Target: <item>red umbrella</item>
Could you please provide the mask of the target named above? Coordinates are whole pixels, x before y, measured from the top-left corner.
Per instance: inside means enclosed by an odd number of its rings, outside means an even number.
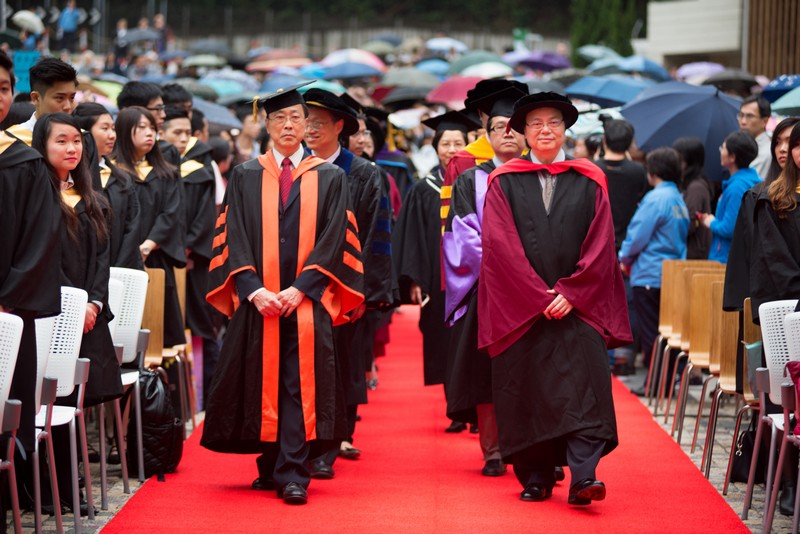
[[[484,78],[476,76],[453,76],[440,84],[427,94],[426,101],[433,103],[439,103],[444,104],[454,109],[461,109],[464,107],[463,102],[465,99],[468,91],[474,88],[477,82]]]

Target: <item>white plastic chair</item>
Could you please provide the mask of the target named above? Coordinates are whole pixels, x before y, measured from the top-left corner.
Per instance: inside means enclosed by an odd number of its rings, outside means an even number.
[[[135,418],[138,462],[138,479],[143,483],[145,479],[144,468],[143,447],[139,382],[139,374],[147,345],[147,335],[142,335],[141,328],[149,279],[148,274],[144,271],[114,267],[111,267],[111,279],[123,281],[124,289],[119,313],[114,312],[118,320],[113,337],[114,343],[123,346],[123,364],[132,363],[139,357],[139,369],[122,369],[121,376],[122,384],[124,389],[134,387],[133,393],[132,412]],[[129,493],[127,468],[124,450],[120,450],[120,458],[123,465],[123,480],[127,493]],[[119,412],[119,400],[115,400],[115,409]],[[118,426],[118,432],[121,437],[121,417]],[[121,449],[125,444],[120,444]]]
[[[0,403],[4,408],[0,413],[0,429],[3,433],[8,435],[6,454],[0,464],[0,471],[8,471],[8,488],[11,501],[15,532],[21,534],[22,531],[14,461],[15,438],[20,418],[21,403],[17,400],[8,400],[10,389],[18,355],[19,347],[23,330],[23,321],[20,317],[7,313],[0,313]],[[1,519],[5,522],[5,516]]]
[[[775,404],[781,405],[781,387],[784,381],[784,368],[789,359],[789,355],[784,326],[784,317],[795,310],[798,301],[793,299],[762,303],[759,307],[759,318],[768,373],[768,380],[762,369],[757,369],[757,383],[761,398],[761,410],[756,436],[742,515],[742,519],[746,520],[751,506],[756,466],[761,443],[760,442],[764,427],[769,426],[771,431],[769,460],[765,490],[765,506],[770,500],[776,459],[775,452],[777,445],[778,435],[783,433],[783,414],[766,414],[766,395]]]
[[[108,304],[109,308],[114,315],[114,319],[110,321],[108,325],[111,336],[114,338],[116,326],[118,322],[117,315],[121,307],[123,296],[124,284],[120,279],[109,279],[108,300]]]
[[[94,520],[94,512],[83,409],[84,386],[88,377],[89,359],[78,359],[83,334],[88,298],[86,291],[78,288],[61,286],[61,314],[56,316],[50,341],[45,373],[48,377],[57,379],[57,397],[65,397],[71,395],[78,384],[79,388],[76,406],[51,406],[47,409],[38,411],[36,419],[36,427],[46,433],[48,438],[48,447],[52,447],[52,440],[50,430],[52,426],[69,425],[70,441],[70,452],[73,495],[73,509],[76,534],[81,533],[80,513],[80,498],[77,453],[77,431],[81,434],[85,485],[87,496],[89,519]],[[55,511],[60,508],[60,500],[54,490],[53,501]],[[55,477],[53,461],[51,456],[51,476]],[[45,345],[42,339],[40,345]],[[36,469],[36,457],[34,465]]]

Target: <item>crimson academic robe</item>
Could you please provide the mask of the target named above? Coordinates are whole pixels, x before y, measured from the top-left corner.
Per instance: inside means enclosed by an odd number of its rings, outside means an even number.
[[[221,212],[217,220],[210,274],[213,288],[206,298],[214,307],[231,318],[207,404],[202,445],[217,452],[262,453],[262,442],[276,442],[278,431],[278,365],[281,357],[298,357],[306,440],[333,439],[335,430],[336,367],[332,326],[346,322],[348,313],[363,302],[363,269],[354,216],[347,211],[348,197],[347,182],[342,170],[315,157],[307,157],[293,173],[294,182],[285,208],[279,209],[279,168],[271,152],[237,166],[232,173]],[[276,293],[305,279],[321,277],[326,283],[317,294],[307,293],[297,310],[289,318],[263,317],[248,300],[237,292],[237,274],[254,272],[267,290]]]
[[[421,308],[419,326],[423,336],[424,385],[442,384],[445,380],[447,354],[449,346],[450,332],[444,321],[445,296],[441,281],[441,254],[440,189],[443,180],[438,166],[430,175],[414,184],[405,199],[392,237],[393,259],[400,286],[400,299],[402,303],[410,303],[410,289],[412,282],[420,286],[424,295],[429,296],[429,301]]]
[[[478,294],[479,346],[492,356],[493,396],[497,417],[500,448],[505,458],[537,444],[553,440],[556,450],[565,455],[564,436],[576,432],[605,441],[604,454],[613,450],[618,442],[606,349],[632,342],[623,283],[615,254],[614,231],[604,176],[598,168],[586,160],[567,161],[546,167],[557,179],[549,213],[545,211],[536,165],[520,157],[505,164],[491,174],[483,216],[482,255]],[[544,318],[543,311],[555,298],[545,291],[553,288],[574,306],[572,312],[560,320]]]
[[[22,413],[18,437],[27,451],[33,450],[34,440],[35,400],[37,362],[35,330],[35,318],[57,315],[61,310],[60,286],[61,252],[60,234],[61,216],[58,193],[52,184],[42,156],[22,142],[0,132],[0,305],[20,316],[24,322],[23,336],[14,373],[10,398],[19,399],[22,403]]]

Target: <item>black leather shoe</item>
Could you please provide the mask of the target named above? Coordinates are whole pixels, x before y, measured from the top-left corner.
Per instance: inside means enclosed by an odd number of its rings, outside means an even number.
[[[324,460],[318,459],[311,462],[309,466],[309,474],[311,478],[324,480],[328,480],[334,478],[334,471],[331,465],[327,464]]]
[[[796,492],[796,484],[794,483],[784,482],[780,495],[779,504],[779,510],[782,516],[792,516],[794,512],[794,507]]]
[[[355,460],[359,458],[361,454],[360,449],[356,448],[351,446],[345,446],[341,447],[337,455],[343,458],[350,460]]]
[[[483,476],[495,477],[504,475],[507,470],[505,465],[498,459],[487,460],[481,472]]]
[[[602,481],[590,479],[585,479],[571,486],[568,499],[568,504],[579,505],[587,505],[594,501],[599,501],[604,499],[606,495],[606,489]]]
[[[274,481],[270,478],[265,478],[259,477],[254,480],[251,485],[251,489],[254,490],[264,491],[275,490],[275,485]]]
[[[296,482],[290,482],[283,487],[278,493],[279,498],[282,498],[285,503],[290,504],[306,504],[308,499],[306,489]]]
[[[476,434],[479,433],[479,429],[477,424],[473,423],[471,423],[469,428],[469,432],[472,434]]]
[[[467,427],[466,423],[454,421],[445,430],[445,432],[450,433],[459,433],[464,431]]]
[[[554,469],[554,480],[557,482],[563,481],[565,478],[565,473],[563,467],[557,465]]]
[[[520,499],[529,502],[540,502],[552,497],[552,488],[537,484],[532,484],[525,487],[525,489],[521,492]]]

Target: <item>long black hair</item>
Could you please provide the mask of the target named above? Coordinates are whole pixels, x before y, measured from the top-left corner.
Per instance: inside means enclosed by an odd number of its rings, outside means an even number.
[[[156,122],[152,114],[145,107],[133,106],[120,110],[116,122],[117,142],[112,153],[117,165],[134,175],[138,175],[137,168],[137,157],[136,150],[133,144],[133,131],[138,128],[139,121],[143,117],[149,121],[154,131],[157,132]],[[156,140],[151,149],[145,156],[146,161],[152,166],[156,177],[162,179],[175,179],[177,175],[177,169],[165,160]]]
[[[82,102],[73,110],[72,114],[80,127],[84,130],[91,132],[99,117],[107,114],[112,115],[105,107],[100,104],[92,102]],[[105,164],[119,180],[123,190],[127,189],[132,182],[132,178],[129,173],[114,165],[109,158],[103,156],[102,158]]]
[[[74,183],[74,187],[83,200],[87,214],[99,241],[104,241],[108,239],[108,227],[105,213],[109,206],[105,197],[95,192],[92,186],[92,181],[87,160],[87,152],[83,150],[78,165],[70,174]],[[52,130],[52,124],[64,124],[72,127],[80,134],[81,130],[75,118],[68,114],[59,112],[45,115],[36,121],[32,137],[32,147],[44,156],[44,160],[52,181],[57,190],[61,191],[61,182],[53,166],[48,159],[47,150],[47,142]],[[68,234],[73,241],[78,241],[78,223],[77,216],[72,208],[66,205],[62,199],[61,206],[62,212],[67,223]]]

